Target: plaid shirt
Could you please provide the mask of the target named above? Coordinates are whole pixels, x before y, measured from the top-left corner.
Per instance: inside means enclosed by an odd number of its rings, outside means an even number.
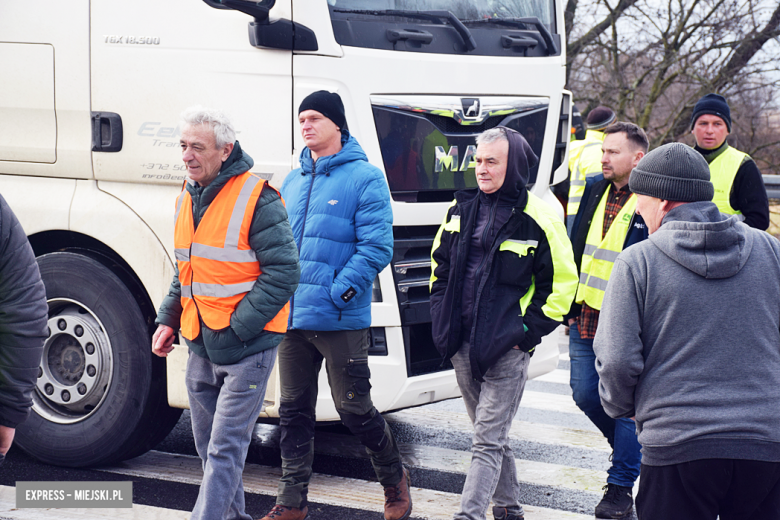
[[[602,234],[602,240],[615,218],[631,196],[631,193],[627,185],[620,189],[615,189],[614,184],[610,184],[607,197]],[[578,322],[578,326],[580,337],[584,339],[593,339],[596,333],[600,311],[592,308],[583,302],[580,316]]]

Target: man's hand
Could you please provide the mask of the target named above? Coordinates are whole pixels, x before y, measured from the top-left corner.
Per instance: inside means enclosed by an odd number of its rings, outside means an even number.
[[[569,326],[573,325],[576,321],[578,319],[574,318],[572,318],[568,320],[568,326]]]
[[[10,448],[12,444],[15,434],[15,429],[5,426],[0,425],[0,455],[5,456]]]
[[[154,334],[152,340],[152,352],[159,357],[166,357],[174,348],[173,344],[175,332],[172,328],[166,325],[160,324]]]

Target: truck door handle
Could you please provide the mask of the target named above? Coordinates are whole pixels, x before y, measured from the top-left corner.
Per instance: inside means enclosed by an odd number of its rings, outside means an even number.
[[[123,142],[123,136],[122,121],[120,115],[116,113],[106,112],[92,112],[91,116],[92,122],[92,151],[105,152],[117,152],[121,151]]]

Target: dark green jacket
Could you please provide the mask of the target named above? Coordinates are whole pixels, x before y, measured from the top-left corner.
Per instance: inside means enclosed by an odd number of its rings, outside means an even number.
[[[24,230],[4,198],[0,195],[0,424],[13,429],[27,418],[31,405],[45,339],[48,334],[47,329],[48,311],[45,288],[41,278],[35,256]]]
[[[250,229],[249,242],[261,266],[262,273],[253,287],[238,304],[230,320],[230,326],[220,330],[211,330],[200,320],[201,334],[193,340],[187,340],[188,347],[196,354],[218,364],[234,364],[249,355],[277,346],[284,335],[263,330],[268,321],[274,318],[291,297],[297,288],[300,275],[298,252],[287,217],[287,213],[278,193],[266,186],[259,197]],[[233,152],[223,165],[216,179],[205,188],[187,181],[186,188],[192,198],[193,216],[196,229],[209,206],[221,189],[231,177],[242,174],[253,166],[253,159],[243,152],[237,140]],[[156,322],[179,330],[182,311],[180,286],[177,268],[169,291],[160,308]]]

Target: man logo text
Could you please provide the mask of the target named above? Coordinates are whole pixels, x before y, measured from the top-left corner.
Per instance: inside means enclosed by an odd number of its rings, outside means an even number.
[[[464,171],[475,168],[476,164],[474,160],[474,156],[476,152],[476,146],[470,144],[466,149],[463,161],[459,164],[459,155],[458,146],[451,146],[446,154],[443,146],[435,146],[435,172],[442,172],[443,170],[456,171]]]

